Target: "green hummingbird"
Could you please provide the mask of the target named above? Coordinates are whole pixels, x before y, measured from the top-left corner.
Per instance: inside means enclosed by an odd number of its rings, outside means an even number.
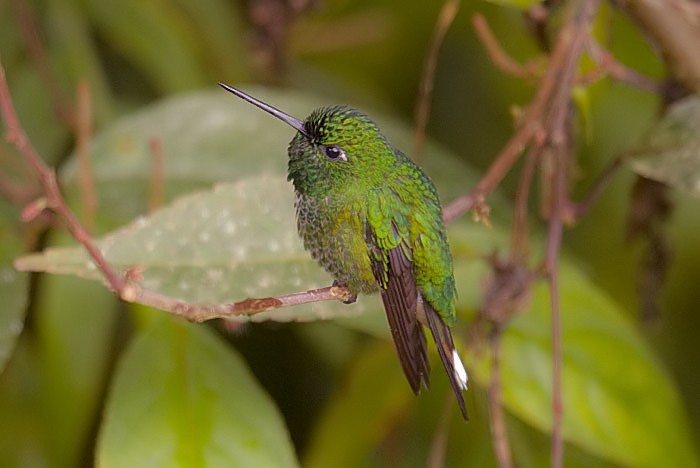
[[[449,327],[454,324],[456,290],[453,272],[453,263],[442,218],[442,211],[436,189],[426,174],[410,159],[392,145],[368,116],[353,108],[338,106],[318,108],[302,121],[239,90],[223,83],[218,83],[226,90],[285,122],[298,131],[289,144],[288,180],[292,182],[296,193],[295,205],[298,231],[305,247],[317,262],[333,276],[336,285],[345,286],[353,296],[346,303],[354,302],[358,293],[369,294],[380,291],[392,336],[404,373],[414,393],[418,394],[422,385],[427,389],[429,385],[429,362],[422,324],[426,324],[430,330],[463,416],[468,419],[462,391],[467,389],[467,373],[455,348]]]

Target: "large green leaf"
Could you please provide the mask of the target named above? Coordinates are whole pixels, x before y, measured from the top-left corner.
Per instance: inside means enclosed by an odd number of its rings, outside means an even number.
[[[698,458],[689,433],[688,421],[678,393],[670,377],[631,323],[618,309],[615,303],[564,260],[560,266],[563,355],[563,389],[564,435],[567,440],[601,457],[630,466],[697,466]],[[545,284],[535,287],[531,309],[514,319],[506,329],[502,342],[503,347],[501,359],[504,403],[509,410],[527,422],[546,431],[551,430],[551,351],[549,297]],[[486,383],[487,374],[483,363],[474,366],[476,378]]]
[[[259,176],[185,197],[148,218],[142,218],[97,242],[109,263],[119,270],[137,265],[143,278],[141,287],[193,303],[218,303],[231,302],[249,297],[264,297],[330,285],[333,279],[319,267],[304,250],[297,236],[294,221],[292,193],[287,183],[279,178]],[[71,274],[90,279],[102,279],[82,248],[47,249],[44,253],[28,256],[16,262],[21,269]],[[369,298],[349,307],[337,302],[319,303],[311,307],[296,307],[253,315],[253,321],[272,319],[281,321],[310,319],[360,313],[366,310],[364,304],[375,299]]]
[[[103,468],[118,467],[231,467],[288,467],[297,465],[295,455],[283,422],[276,408],[264,391],[256,382],[237,354],[204,326],[189,324],[163,316],[135,338],[123,356],[110,395],[97,447],[97,465]]]

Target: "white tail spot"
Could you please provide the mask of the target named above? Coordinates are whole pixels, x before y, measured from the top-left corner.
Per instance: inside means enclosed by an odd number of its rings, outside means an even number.
[[[453,359],[453,365],[456,378],[460,385],[463,390],[467,390],[468,375],[456,350],[454,348],[452,357]]]

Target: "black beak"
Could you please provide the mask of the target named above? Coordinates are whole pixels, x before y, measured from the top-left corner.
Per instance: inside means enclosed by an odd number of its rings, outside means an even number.
[[[308,135],[305,127],[304,122],[280,110],[257,99],[227,84],[219,82],[218,84],[223,88],[228,91],[252,104],[286,123],[304,135]]]

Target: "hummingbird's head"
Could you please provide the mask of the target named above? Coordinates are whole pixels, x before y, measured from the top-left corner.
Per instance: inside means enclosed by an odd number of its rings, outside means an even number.
[[[292,180],[297,190],[307,193],[314,192],[321,195],[359,181],[366,183],[373,177],[378,179],[382,177],[380,168],[384,165],[393,164],[393,149],[375,123],[366,115],[352,108],[341,106],[323,107],[312,112],[304,122],[229,85],[219,83],[223,88],[274,116],[296,129],[297,133],[289,144],[289,172],[288,179]]]
[[[347,188],[360,186],[367,188],[372,181],[381,179],[381,167],[385,164],[393,164],[392,148],[375,123],[365,114],[355,109],[343,106],[322,107],[312,112],[304,122],[304,132],[298,132],[289,145],[289,179],[293,181],[297,191],[322,195]]]

